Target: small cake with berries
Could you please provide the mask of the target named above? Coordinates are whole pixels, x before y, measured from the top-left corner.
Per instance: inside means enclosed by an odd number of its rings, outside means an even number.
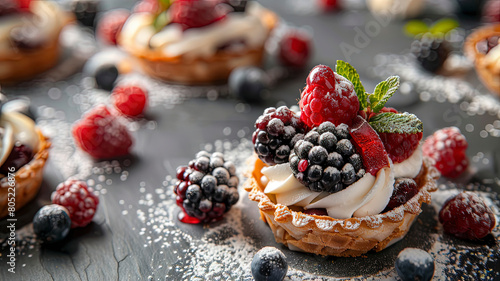
[[[14,83],[32,78],[37,75],[51,68],[58,62],[60,51],[59,37],[62,29],[65,25],[73,20],[73,17],[68,13],[62,10],[55,2],[49,1],[13,0],[3,0],[0,4],[0,51],[0,83]]]
[[[129,18],[121,30],[118,40],[119,45],[136,58],[143,71],[150,75],[167,81],[186,84],[208,84],[226,81],[232,69],[242,66],[261,65],[264,53],[264,45],[271,32],[278,20],[277,16],[254,1],[214,1],[206,0],[194,1],[188,0],[166,1],[152,0],[144,1]]]
[[[383,106],[399,87],[399,77],[392,76],[378,84],[372,94],[366,92],[355,69],[347,63],[338,60],[335,73],[329,66],[319,65],[311,70],[299,102],[300,112],[295,112],[285,106],[267,109],[256,121],[253,137],[255,156],[251,161],[251,167],[245,187],[251,200],[259,202],[258,206],[263,220],[269,224],[277,241],[295,250],[323,255],[346,256],[359,256],[371,250],[379,251],[403,238],[420,212],[422,203],[430,203],[430,192],[437,189],[435,181],[440,174],[422,152],[422,123],[415,115]]]
[[[468,36],[464,44],[464,52],[474,63],[477,74],[481,80],[491,91],[500,95],[500,27],[500,23],[497,23],[479,28]]]
[[[33,120],[21,113],[17,112],[6,112],[5,110],[1,113],[0,120],[1,153],[0,157],[0,218],[14,213],[34,198],[38,192],[43,176],[43,168],[49,155],[50,142],[48,140],[35,125]]]

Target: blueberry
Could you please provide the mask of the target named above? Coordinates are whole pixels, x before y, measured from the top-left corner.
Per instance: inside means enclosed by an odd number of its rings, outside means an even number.
[[[350,185],[356,181],[356,172],[353,167],[352,164],[348,163],[346,164],[345,164],[341,171],[342,183],[343,183],[347,186]]]
[[[256,253],[252,260],[251,267],[252,275],[256,281],[279,281],[284,279],[287,273],[288,267],[285,255],[281,251],[276,248],[272,247],[264,247]]]
[[[97,70],[95,74],[95,80],[97,87],[107,91],[111,91],[114,87],[116,81],[119,75],[119,71],[115,65],[104,65]]]
[[[269,86],[269,78],[263,70],[256,67],[241,67],[233,70],[230,75],[228,81],[229,91],[236,97],[246,102],[252,103],[256,103],[261,102],[264,98],[264,94],[267,90]]]
[[[407,248],[400,252],[395,262],[395,267],[398,274],[403,281],[418,280],[424,281],[431,280],[434,274],[434,260],[432,256],[427,252],[423,250],[415,248]]]
[[[339,183],[341,179],[341,175],[340,171],[337,168],[329,166],[331,167],[328,167],[324,170],[323,175],[321,179],[321,182],[325,188],[331,189],[333,187],[338,183]]]
[[[68,214],[68,212],[64,207],[54,204],[42,207],[35,215],[33,221],[33,227],[34,231],[38,238],[47,243],[51,243],[63,240],[68,234],[70,230],[71,226],[71,220]]]
[[[9,101],[4,100],[4,102],[0,96],[0,103],[2,103],[2,112],[18,112],[23,114],[30,118],[30,119],[35,120],[35,117],[32,110],[31,103],[30,99],[26,97],[16,97],[16,98]]]

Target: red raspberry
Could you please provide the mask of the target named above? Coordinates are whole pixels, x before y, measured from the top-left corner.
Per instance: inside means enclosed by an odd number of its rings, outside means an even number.
[[[380,133],[379,131],[379,135],[389,156],[394,163],[399,163],[409,158],[418,147],[423,135],[422,133],[407,134],[389,133]]]
[[[310,127],[318,126],[325,121],[329,121],[336,125],[344,123],[350,126],[359,109],[359,102],[352,83],[342,76],[335,73],[327,66],[319,65],[312,69],[306,81],[307,85],[301,95],[301,99],[299,103],[301,110],[301,120]]]
[[[97,27],[97,32],[96,30],[97,35],[101,40],[107,44],[112,45],[117,45],[117,39],[122,28],[126,21],[130,15],[128,11],[120,9],[116,9],[106,13],[100,20]]]
[[[397,178],[394,184],[394,189],[388,204],[383,212],[389,211],[405,203],[418,193],[419,187],[413,179],[409,178]]]
[[[71,228],[83,227],[89,224],[94,216],[100,199],[93,193],[93,189],[88,187],[84,181],[71,179],[59,184],[51,196],[52,203],[65,207],[68,211],[72,222]]]
[[[337,0],[317,0],[318,4],[323,11],[328,12],[338,10],[340,9],[339,1]]]
[[[311,48],[311,44],[309,36],[303,32],[296,30],[292,30],[286,34],[280,43],[280,47],[279,56],[281,63],[287,66],[300,68],[306,65],[310,56]]]
[[[132,139],[125,125],[119,122],[118,118],[110,113],[106,106],[100,105],[93,109],[74,124],[72,131],[75,142],[79,147],[93,157],[98,159],[107,158],[111,158],[128,154],[132,143]]]
[[[226,14],[231,11],[230,7],[217,0],[175,0],[169,9],[172,23],[176,23],[181,24],[184,30],[191,28],[197,28],[209,25],[225,18]]]
[[[447,200],[443,206],[439,213],[439,219],[443,226],[445,232],[462,239],[477,240],[483,238],[491,232],[496,223],[495,217],[490,208],[487,207],[482,199],[474,193],[470,192],[462,192],[454,197]]]
[[[437,131],[426,139],[423,145],[423,155],[429,157],[434,160],[436,168],[440,171],[443,176],[453,178],[457,177],[463,173],[468,166],[468,159],[466,154],[466,150],[468,145],[465,138],[457,127],[449,127]]]
[[[142,114],[146,105],[147,101],[147,96],[146,91],[141,88],[137,86],[119,86],[114,88],[112,93],[113,103],[116,109],[122,114],[130,117],[134,117]]]

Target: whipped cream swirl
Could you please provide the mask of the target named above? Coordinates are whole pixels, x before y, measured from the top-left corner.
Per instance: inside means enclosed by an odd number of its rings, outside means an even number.
[[[16,142],[29,146],[35,154],[39,147],[39,138],[35,126],[35,122],[23,114],[16,112],[2,112],[0,119],[0,128],[1,132],[0,147],[1,152],[0,157],[0,166],[4,164],[11,152]]]

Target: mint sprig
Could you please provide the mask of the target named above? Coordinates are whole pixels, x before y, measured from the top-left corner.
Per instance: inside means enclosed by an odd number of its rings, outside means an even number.
[[[380,133],[387,133],[410,134],[419,133],[423,132],[423,124],[419,118],[416,115],[405,112],[406,113],[401,113],[385,112],[377,115],[371,118],[369,122],[373,129]]]
[[[354,89],[357,95],[360,105],[360,110],[364,110],[368,107],[367,94],[360,80],[359,74],[357,72],[355,68],[348,63],[337,59],[336,66],[336,72],[350,81],[354,85]]]
[[[385,80],[379,83],[375,88],[374,93],[369,96],[370,107],[374,113],[378,113],[385,105],[389,99],[396,91],[400,85],[400,81],[399,76],[390,76]]]

